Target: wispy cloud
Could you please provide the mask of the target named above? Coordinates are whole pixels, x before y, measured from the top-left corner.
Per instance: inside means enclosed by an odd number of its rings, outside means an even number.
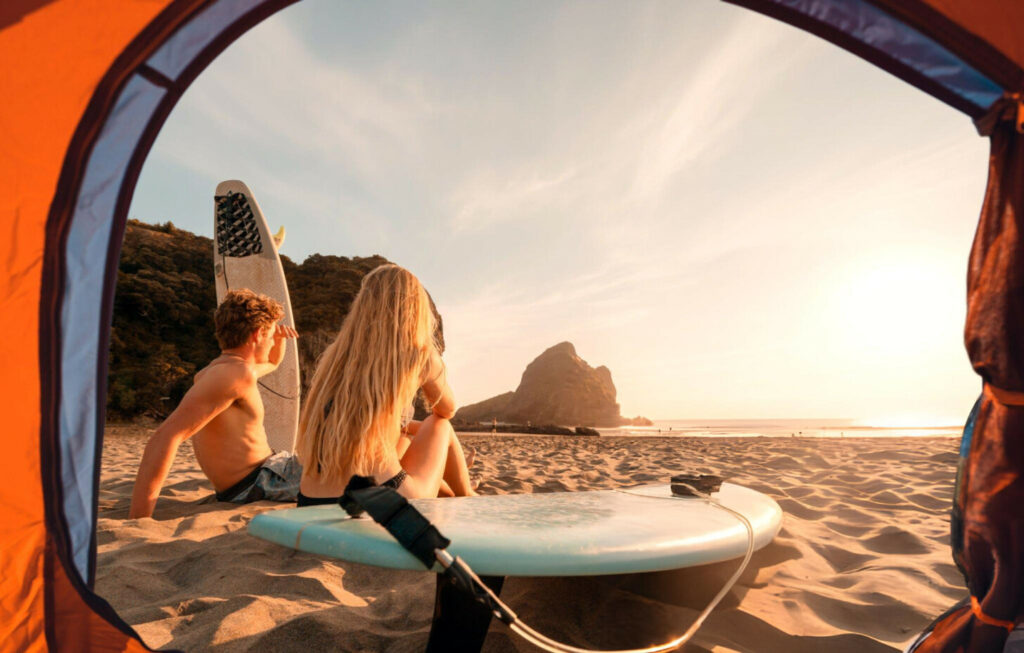
[[[708,159],[742,145],[737,127],[756,119],[763,99],[772,95],[774,86],[797,68],[808,63],[821,45],[780,29],[762,17],[736,13],[725,34],[695,62],[681,62],[678,53],[648,52],[627,78],[610,81],[593,116],[560,115],[544,129],[558,134],[557,150],[539,140],[532,154],[466,173],[452,188],[448,202],[451,212],[448,224],[456,232],[493,228],[516,221],[556,219],[578,225],[600,248],[600,256],[626,263],[643,259],[644,230],[637,231],[636,225],[655,226],[673,220],[673,209],[664,205],[690,165],[708,166]]]
[[[449,224],[453,231],[458,232],[484,225],[493,226],[501,222],[516,219],[535,214],[543,208],[566,208],[570,203],[565,195],[566,184],[577,174],[574,168],[568,168],[548,177],[535,176],[528,178],[505,178],[491,171],[479,174],[456,190],[452,199],[455,210]]]
[[[319,57],[285,21],[273,20],[263,23],[222,55],[189,91],[158,144],[156,155],[201,176],[215,180],[234,175],[239,168],[258,183],[257,194],[294,208],[302,218],[330,222],[341,216],[357,221],[360,214],[372,218],[376,212],[367,196],[383,190],[397,154],[417,147],[424,119],[434,110],[418,85],[397,80],[383,84],[365,71],[356,72],[337,67]]]
[[[655,197],[686,167],[703,160],[714,151],[728,148],[740,123],[757,118],[763,96],[770,93],[777,81],[795,66],[807,60],[807,55],[817,44],[796,38],[757,16],[744,14],[737,17],[726,33],[695,67],[691,75],[680,75],[678,90],[639,119],[643,133],[643,143],[632,188],[632,200],[639,202]]]

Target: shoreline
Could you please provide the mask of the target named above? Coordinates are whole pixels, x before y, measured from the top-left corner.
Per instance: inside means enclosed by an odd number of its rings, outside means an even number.
[[[457,436],[490,437],[512,436],[519,437],[548,437],[600,439],[622,438],[648,440],[661,438],[674,440],[683,439],[745,439],[768,438],[773,439],[834,440],[855,441],[866,440],[873,441],[891,439],[895,440],[910,439],[915,441],[933,439],[947,440],[962,438],[962,433],[913,435],[843,435],[799,434],[729,433],[719,434],[672,432],[656,432],[649,434],[626,433],[620,434],[602,434],[595,436],[572,434],[561,434],[514,432],[466,431],[456,430]]]

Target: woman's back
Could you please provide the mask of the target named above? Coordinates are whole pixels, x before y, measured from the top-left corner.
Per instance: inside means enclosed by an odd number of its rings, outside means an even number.
[[[305,469],[300,492],[308,497],[338,497],[353,474],[371,476],[379,483],[390,481],[408,496],[433,496],[449,475],[464,493],[468,488],[468,472],[459,446],[457,455],[450,452],[458,442],[448,420],[454,413],[455,406],[435,337],[437,324],[428,295],[416,277],[399,266],[385,264],[367,275],[338,335],[319,360],[301,416],[297,450]],[[420,388],[433,412],[422,424],[411,422],[411,401]]]

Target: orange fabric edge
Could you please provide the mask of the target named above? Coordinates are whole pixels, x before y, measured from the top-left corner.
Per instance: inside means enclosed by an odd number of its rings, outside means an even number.
[[[69,578],[55,551],[51,548],[48,553],[52,558],[54,570],[53,579],[54,605],[52,629],[57,650],[63,649],[67,644],[72,643],[72,648],[85,644],[89,651],[136,653],[144,653],[150,650],[138,640],[115,627],[95,611],[84,599]]]
[[[984,383],[984,393],[991,399],[1006,406],[1024,406],[1024,392],[1019,392],[1004,390],[996,387],[988,383]]]
[[[986,625],[1003,628],[1010,632],[1014,630],[1015,626],[1014,622],[993,617],[984,613],[977,598],[971,595],[971,609],[974,617]]]

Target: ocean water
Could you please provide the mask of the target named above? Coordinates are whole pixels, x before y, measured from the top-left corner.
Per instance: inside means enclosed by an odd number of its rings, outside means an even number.
[[[713,419],[685,420],[655,420],[653,426],[646,427],[630,426],[598,429],[602,436],[663,436],[736,437],[823,437],[830,438],[853,437],[959,437],[962,433],[963,425],[914,427],[910,426],[889,427],[867,426],[859,424],[857,420],[822,419],[757,419],[735,420]]]

